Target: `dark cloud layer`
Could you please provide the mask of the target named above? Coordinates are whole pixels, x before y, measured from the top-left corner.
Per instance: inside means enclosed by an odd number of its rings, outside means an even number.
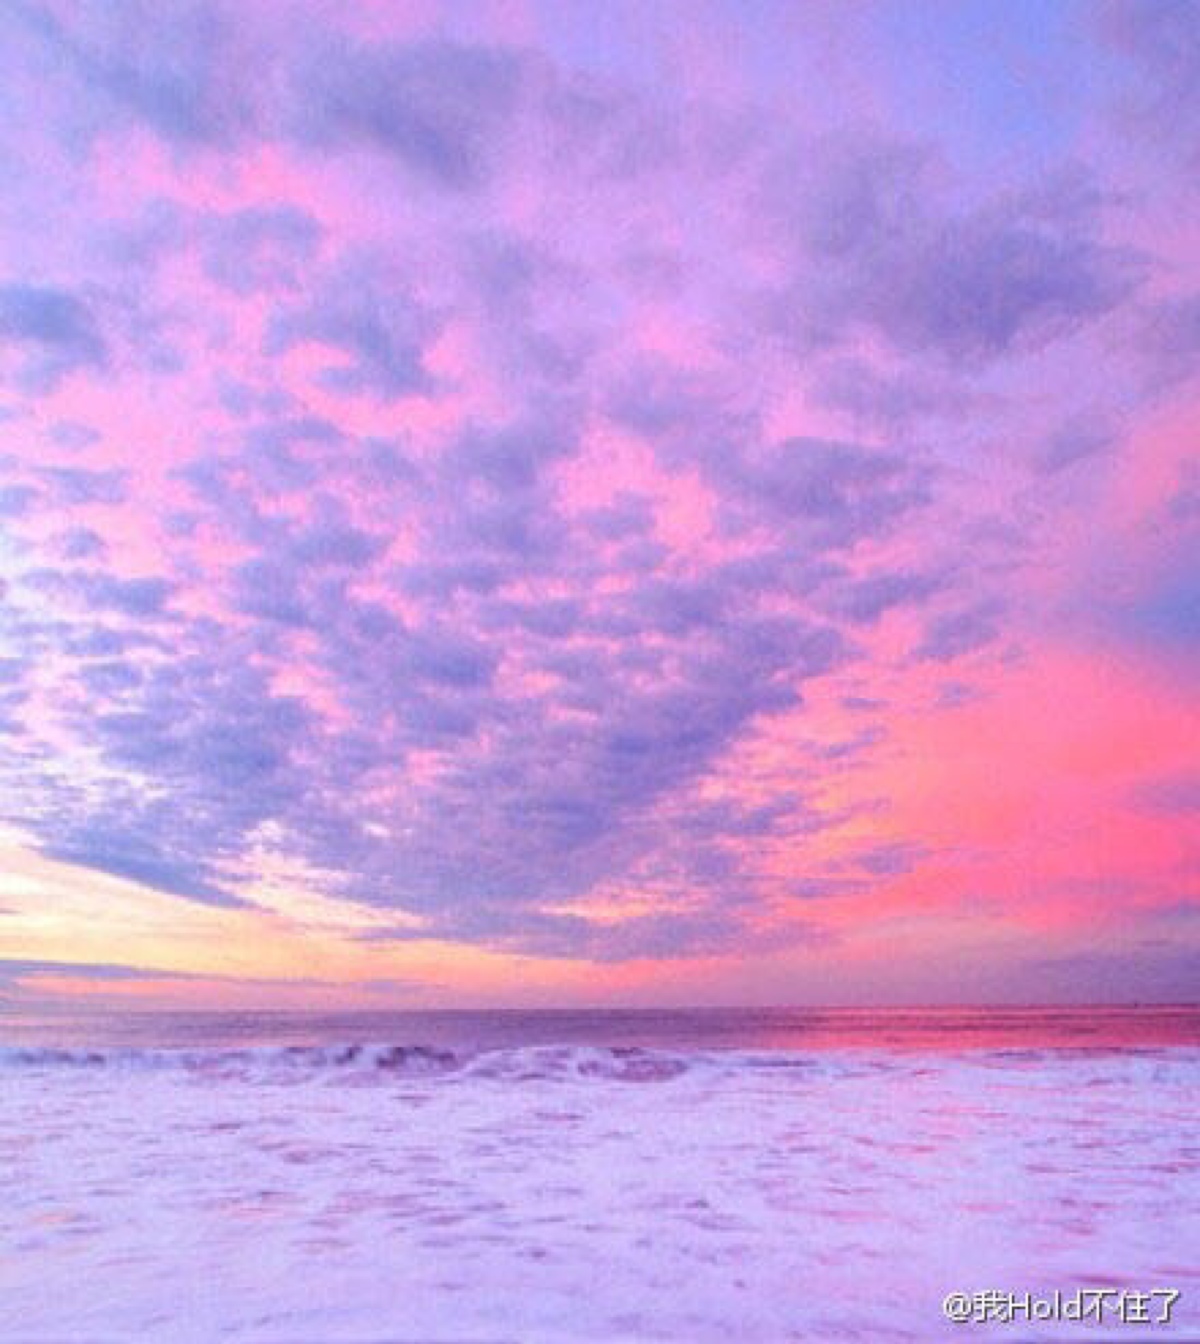
[[[69,373],[81,369],[102,367],[106,357],[106,346],[94,316],[87,303],[76,294],[61,288],[20,283],[0,284],[0,351],[15,351],[17,356],[16,373],[22,385],[32,391],[54,387]]]

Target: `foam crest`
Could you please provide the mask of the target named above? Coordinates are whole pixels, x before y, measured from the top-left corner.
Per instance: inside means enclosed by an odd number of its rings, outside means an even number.
[[[38,1069],[52,1068],[151,1070],[178,1069],[219,1072],[326,1071],[344,1069],[356,1069],[415,1074],[437,1074],[456,1069],[463,1060],[452,1050],[424,1045],[349,1043],[341,1045],[308,1046],[304,1045],[244,1049],[158,1050],[131,1048],[83,1049],[35,1047],[0,1047],[0,1067]]]
[[[610,1047],[571,1045],[540,1045],[467,1052],[420,1044],[350,1043],[335,1045],[229,1049],[149,1049],[127,1048],[85,1049],[34,1047],[0,1047],[0,1068],[145,1071],[182,1070],[228,1076],[241,1074],[258,1076],[349,1071],[389,1075],[424,1076],[456,1074],[464,1078],[513,1081],[595,1079],[645,1083],[669,1081],[710,1060],[707,1052],[676,1053],[639,1047]],[[724,1056],[725,1066],[735,1065],[735,1055]]]
[[[500,1079],[507,1081],[596,1078],[630,1082],[661,1082],[679,1077],[704,1056],[698,1053],[691,1056],[638,1047],[608,1047],[569,1045],[545,1045],[492,1050],[479,1054],[467,1065],[466,1072],[473,1077]]]

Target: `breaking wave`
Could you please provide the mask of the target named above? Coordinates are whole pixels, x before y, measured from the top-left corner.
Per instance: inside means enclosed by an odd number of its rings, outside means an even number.
[[[122,1069],[130,1071],[183,1070],[202,1073],[263,1075],[342,1071],[414,1076],[457,1074],[469,1078],[517,1081],[537,1079],[600,1078],[634,1082],[666,1081],[687,1072],[690,1061],[683,1055],[638,1047],[548,1046],[491,1049],[474,1052],[417,1044],[348,1043],[340,1045],[303,1045],[231,1049],[59,1048],[27,1046],[0,1047],[0,1068],[37,1069]]]
[[[397,1078],[504,1083],[594,1081],[640,1084],[664,1084],[683,1077],[756,1076],[765,1082],[770,1074],[805,1075],[847,1080],[885,1074],[925,1075],[956,1060],[959,1068],[1009,1072],[1091,1062],[1104,1069],[1116,1067],[1123,1071],[1156,1073],[1166,1056],[1200,1062],[1200,1049],[1139,1047],[1116,1050],[1100,1047],[1029,1049],[984,1049],[937,1056],[915,1052],[869,1052],[858,1049],[811,1051],[546,1044],[471,1049],[439,1045],[355,1042],[340,1044],[186,1048],[107,1047],[101,1048],[63,1048],[29,1045],[0,1046],[0,1070],[104,1070],[140,1073],[172,1071],[213,1078],[276,1081],[345,1077],[359,1082]]]

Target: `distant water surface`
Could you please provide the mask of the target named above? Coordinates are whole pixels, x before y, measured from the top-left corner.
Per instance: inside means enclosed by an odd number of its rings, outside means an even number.
[[[472,1051],[526,1045],[559,1044],[719,1049],[820,1050],[847,1048],[922,1050],[1200,1045],[1200,1005],[956,1008],[761,1008],[399,1011],[327,1013],[305,1012],[32,1012],[0,1006],[0,1044],[40,1043],[58,1046],[124,1046],[149,1048],[342,1044],[357,1041],[426,1044]]]

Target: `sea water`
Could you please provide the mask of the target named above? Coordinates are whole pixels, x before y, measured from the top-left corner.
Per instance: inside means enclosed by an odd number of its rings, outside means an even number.
[[[0,1339],[7,1341],[255,1341],[259,1344],[390,1341],[696,1342],[1200,1339],[1200,1012],[1193,1008],[1118,1010],[761,1011],[498,1013],[0,1016]],[[1082,1289],[1104,1291],[1105,1320],[981,1321],[954,1325],[942,1313],[948,1293],[1008,1293],[1041,1301]],[[1169,1322],[1122,1324],[1113,1313],[1137,1293],[1178,1291]]]

